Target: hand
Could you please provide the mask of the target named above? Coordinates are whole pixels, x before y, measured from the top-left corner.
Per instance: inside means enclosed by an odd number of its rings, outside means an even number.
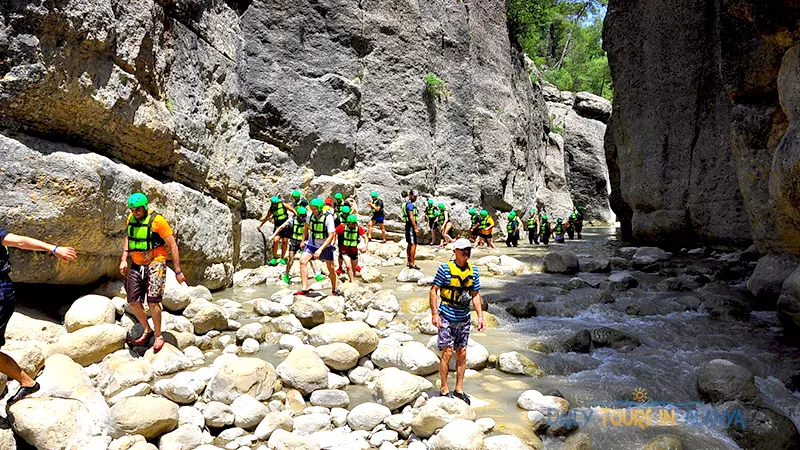
[[[435,327],[440,328],[441,326],[441,319],[439,315],[437,314],[433,314],[432,317],[432,323]]]
[[[421,234],[421,231],[419,227],[415,227],[415,231],[417,234]]]
[[[177,271],[176,274],[176,279],[179,284],[182,284],[186,282],[186,281],[185,277],[183,273],[179,271]]]
[[[315,251],[313,255],[315,260],[319,260],[321,257],[321,249],[320,249],[316,251]]]
[[[119,271],[120,270],[121,275],[125,276],[126,275],[127,275],[128,268],[127,259],[120,261]]]
[[[62,260],[67,261],[71,261],[77,259],[77,254],[74,248],[70,247],[61,247],[59,246],[54,253],[56,257]]]
[[[485,320],[483,316],[480,316],[478,319],[478,332],[481,332],[485,330],[486,328],[486,324]]]

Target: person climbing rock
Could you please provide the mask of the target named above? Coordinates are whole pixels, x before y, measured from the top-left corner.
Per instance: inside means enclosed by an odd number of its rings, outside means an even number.
[[[519,229],[520,225],[515,211],[511,211],[508,216],[507,231],[506,245],[509,247],[518,247],[519,237]]]
[[[479,212],[474,208],[470,208],[468,212],[470,216],[470,233],[471,237],[476,243],[477,246],[477,240],[480,235],[479,226],[481,219]]]
[[[417,236],[420,232],[417,220],[417,210],[414,204],[417,198],[417,196],[413,190],[407,192],[408,199],[402,211],[403,217],[405,224],[405,237],[407,244],[407,267],[418,270],[420,269],[415,263],[417,244]]]
[[[441,236],[440,248],[444,248],[446,244],[449,244],[455,240],[450,236],[450,232],[452,228],[452,223],[450,219],[450,215],[449,211],[444,203],[439,203],[438,206],[441,216],[440,222],[441,224],[440,234]]]
[[[539,244],[537,231],[538,229],[538,222],[537,213],[535,209],[530,209],[530,215],[527,221],[527,228],[528,234],[529,244]]]
[[[301,205],[297,210],[297,215],[289,217],[281,226],[274,230],[271,239],[280,234],[285,227],[292,231],[289,241],[289,250],[284,274],[282,275],[282,279],[285,283],[290,284],[290,271],[294,261],[296,253],[303,249],[303,231],[306,223],[307,209]]]
[[[373,226],[378,225],[382,233],[382,243],[387,243],[385,226],[384,222],[385,218],[384,204],[383,200],[379,198],[379,193],[374,190],[371,194],[372,201],[367,203],[372,212],[372,218],[368,227],[368,239],[373,240]]]
[[[303,232],[303,239],[306,243],[300,262],[300,269],[302,284],[302,289],[294,294],[299,295],[309,295],[308,269],[307,264],[313,260],[322,260],[326,263],[331,284],[331,291],[334,296],[337,292],[336,284],[337,280],[333,262],[335,231],[334,220],[332,214],[323,213],[324,202],[320,198],[315,198],[310,202],[311,214],[307,214],[306,223]]]
[[[478,269],[469,263],[472,247],[468,239],[460,238],[454,242],[454,260],[442,264],[437,271],[429,295],[429,301],[432,314],[432,324],[438,328],[438,348],[442,353],[439,368],[441,382],[440,395],[448,397],[456,397],[470,405],[470,398],[463,390],[463,381],[466,368],[467,348],[471,323],[470,316],[470,303],[474,306],[478,321],[478,331],[482,332],[486,326],[483,314],[480,291],[481,287]],[[449,363],[455,348],[456,356],[456,379],[455,390],[451,393],[448,386]]]
[[[301,192],[298,190],[294,190],[291,195],[293,200],[293,206],[295,209],[300,207],[301,206],[306,207],[308,210],[308,204],[309,206],[308,200],[304,197],[303,197]]]
[[[65,246],[55,245],[26,236],[13,234],[3,228],[0,228],[0,286],[0,348],[5,344],[5,334],[6,328],[14,312],[16,304],[12,281],[10,276],[11,270],[8,247],[32,251],[43,251],[48,252],[60,260],[67,261],[73,261],[78,257],[74,248]],[[40,385],[30,375],[26,373],[12,357],[4,352],[0,351],[0,371],[9,378],[16,380],[21,385],[15,394],[11,396],[7,402],[8,407],[25,397],[40,390]]]
[[[355,268],[357,264],[359,252],[366,252],[368,243],[364,229],[357,224],[357,216],[351,215],[346,218],[346,223],[339,225],[336,229],[336,233],[342,238],[343,242],[340,248],[340,255],[342,255],[348,278],[351,283],[355,281]]]
[[[493,236],[494,228],[495,224],[493,218],[489,215],[488,211],[484,209],[480,211],[481,221],[479,225],[480,229],[480,234],[479,239],[482,239],[488,247],[492,248],[496,248],[493,242]]]
[[[182,284],[186,281],[181,269],[179,252],[173,231],[165,218],[160,214],[148,208],[148,200],[145,194],[137,191],[128,198],[127,205],[130,210],[127,220],[127,232],[123,245],[123,251],[119,268],[120,273],[127,278],[126,284],[127,300],[132,312],[143,328],[143,334],[133,342],[137,345],[145,345],[151,336],[156,336],[153,345],[154,352],[160,351],[165,342],[161,332],[162,299],[166,282],[167,258],[167,246],[171,256],[177,281]],[[143,304],[146,297],[153,323],[153,329],[149,325]],[[128,267],[128,254],[133,263]]]
[[[435,236],[435,230],[439,228],[438,219],[440,215],[440,211],[434,203],[434,199],[427,199],[427,205],[425,211],[426,216],[428,220],[428,224],[430,232],[430,239],[431,237],[430,245],[434,247],[436,241]]]
[[[551,234],[551,230],[548,216],[543,214],[540,221],[539,238],[542,244],[549,245],[549,239]]]
[[[584,217],[584,212],[583,214],[584,206],[576,206],[578,207],[573,206],[573,212],[570,217],[570,222],[573,222],[573,217],[572,219],[573,213],[575,217],[574,220],[574,226],[577,233],[577,238],[582,240],[582,233]],[[571,234],[569,238],[572,238]]]
[[[564,235],[566,230],[562,222],[563,222],[562,218],[557,218],[556,223],[552,228],[555,243],[564,243],[565,239]]]
[[[257,227],[259,232],[268,220],[272,219],[274,230],[278,230],[281,226],[289,217],[289,212],[294,215],[297,214],[296,210],[291,206],[281,201],[278,196],[272,196],[270,200],[270,207],[265,217]],[[291,237],[291,228],[285,227],[278,233],[273,232],[272,245],[272,257],[267,265],[274,266],[281,264],[286,264],[285,258],[288,248],[289,240]]]

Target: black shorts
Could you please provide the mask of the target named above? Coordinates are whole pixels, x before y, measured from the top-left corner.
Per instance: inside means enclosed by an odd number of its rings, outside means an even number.
[[[5,345],[5,334],[6,328],[15,310],[15,299],[12,282],[8,279],[4,280],[0,280],[0,346]]]
[[[416,245],[417,243],[417,239],[416,232],[414,228],[410,222],[407,222],[405,226],[405,238],[408,245]]]
[[[481,236],[480,235],[480,231],[476,228],[471,231],[471,235],[475,237]]]
[[[301,244],[301,240],[290,239],[289,243],[289,247],[291,252],[298,252],[298,251],[302,250]]]
[[[433,218],[429,218],[428,220],[429,228],[432,229],[436,228],[437,226],[437,219]]]
[[[492,233],[485,233],[481,232],[479,236],[486,240],[491,239],[492,239],[493,235]]]

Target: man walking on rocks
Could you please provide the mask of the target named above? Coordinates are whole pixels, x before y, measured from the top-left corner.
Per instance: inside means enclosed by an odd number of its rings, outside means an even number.
[[[425,211],[428,221],[429,228],[430,232],[431,241],[430,245],[433,246],[435,245],[435,231],[438,227],[438,218],[440,213],[437,207],[434,203],[434,200],[429,198],[427,201],[427,205]]]
[[[539,244],[537,232],[538,226],[537,214],[535,210],[531,208],[530,215],[527,221],[527,228],[528,234],[529,244]]]
[[[415,260],[417,245],[417,235],[420,231],[417,221],[417,215],[416,208],[414,204],[417,198],[416,193],[412,190],[408,192],[408,199],[402,211],[404,222],[405,220],[405,237],[407,244],[407,267],[414,269],[419,270],[419,267],[415,265]]]
[[[71,247],[64,247],[48,243],[25,236],[12,234],[3,228],[0,228],[0,273],[0,346],[5,344],[5,336],[6,327],[15,309],[15,298],[10,273],[11,269],[7,247],[13,247],[25,250],[40,251],[46,251],[61,260],[70,261],[77,259],[76,251]],[[20,388],[7,402],[8,406],[39,390],[39,384],[20,368],[17,362],[10,355],[0,351],[0,372],[20,383]]]
[[[469,396],[463,391],[463,381],[466,368],[466,355],[471,323],[470,318],[470,302],[474,306],[478,320],[478,332],[484,331],[485,327],[480,291],[481,287],[478,269],[469,264],[472,246],[468,239],[460,238],[454,242],[454,259],[440,266],[434,279],[429,296],[433,325],[438,328],[438,347],[442,354],[439,367],[441,382],[440,392],[442,396],[459,398],[470,405]],[[448,387],[448,378],[449,364],[454,348],[456,353],[456,386],[452,394]],[[437,306],[437,295],[442,300]]]
[[[368,227],[368,239],[373,240],[373,228],[376,224],[380,227],[382,234],[382,243],[387,243],[385,225],[384,223],[385,219],[384,204],[383,200],[379,198],[379,194],[376,190],[371,193],[372,201],[367,203],[372,212],[372,218]]]
[[[300,270],[303,288],[294,294],[299,295],[308,295],[310,291],[308,277],[308,262],[313,259],[325,261],[331,283],[332,294],[336,294],[336,275],[333,262],[334,250],[333,243],[336,235],[333,214],[323,213],[324,202],[319,197],[310,201],[311,213],[307,217],[303,233],[303,241],[307,242],[300,262]]]
[[[144,193],[134,193],[128,198],[127,205],[131,212],[127,220],[127,233],[123,246],[123,252],[119,268],[121,275],[127,276],[126,289],[128,302],[134,315],[143,327],[143,334],[133,342],[137,345],[145,345],[155,331],[155,339],[153,345],[154,352],[160,351],[165,342],[161,332],[162,299],[166,280],[167,258],[167,246],[172,257],[177,283],[185,283],[185,278],[181,271],[178,247],[172,229],[164,217],[148,208],[148,200]],[[146,296],[153,322],[154,331],[150,327],[143,305]],[[127,258],[129,253],[133,263],[129,269]]]
[[[285,258],[289,244],[289,240],[291,237],[291,229],[287,227],[280,228],[288,218],[290,212],[294,215],[298,214],[294,208],[281,201],[277,195],[270,198],[270,207],[265,217],[257,227],[259,231],[266,222],[272,218],[274,225],[274,230],[281,229],[272,239],[272,257],[268,264],[275,267],[278,263],[286,264]],[[279,245],[281,249],[280,254],[278,250]]]
[[[508,216],[507,233],[506,243],[507,247],[517,247],[519,240],[519,222],[517,219],[517,215],[515,211],[511,211]]]

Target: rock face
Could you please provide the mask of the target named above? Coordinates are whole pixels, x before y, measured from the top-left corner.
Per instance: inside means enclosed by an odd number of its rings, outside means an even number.
[[[796,139],[798,65],[797,52],[798,11],[794,2],[719,2],[711,5],[678,0],[633,2],[613,0],[609,3],[603,42],[608,55],[615,86],[614,111],[607,132],[606,147],[613,189],[622,195],[612,199],[612,206],[633,238],[673,241],[699,240],[711,243],[745,243],[752,239],[762,254],[773,252],[798,253],[800,239],[796,193],[798,153]]]
[[[565,175],[573,203],[585,206],[584,217],[585,223],[608,225],[615,221],[615,216],[610,206],[609,199],[611,188],[604,147],[604,136],[606,132],[606,125],[611,114],[612,107],[610,102],[603,98],[587,92],[580,92],[576,94],[559,92],[556,87],[544,82],[544,90],[552,129],[560,134],[564,141]]]
[[[231,283],[234,266],[255,267],[263,261],[267,247],[248,219],[261,218],[270,195],[298,187],[314,195],[335,188],[362,205],[372,190],[379,190],[386,201],[390,227],[401,211],[392,203],[408,185],[457,205],[482,203],[491,210],[545,198],[545,192],[564,209],[571,204],[566,187],[547,182],[544,166],[548,152],[547,121],[541,89],[529,81],[522,55],[510,46],[503,0],[489,0],[472,5],[386,2],[338,2],[320,8],[311,2],[271,1],[136,2],[122,6],[112,0],[32,6],[16,2],[0,4],[0,51],[6,56],[0,64],[0,143],[4,170],[0,176],[7,229],[75,246],[82,257],[70,266],[40,254],[14,251],[15,281],[87,284],[114,275],[124,230],[125,198],[136,190],[144,191],[175,228],[186,278],[215,290]],[[422,78],[432,72],[447,83],[444,93],[430,95]],[[477,180],[478,190],[463,190],[457,181],[465,176]],[[453,220],[462,228],[469,222],[464,208],[457,208]],[[433,154],[455,155],[443,164],[432,161]],[[37,208],[22,207],[33,198]]]

